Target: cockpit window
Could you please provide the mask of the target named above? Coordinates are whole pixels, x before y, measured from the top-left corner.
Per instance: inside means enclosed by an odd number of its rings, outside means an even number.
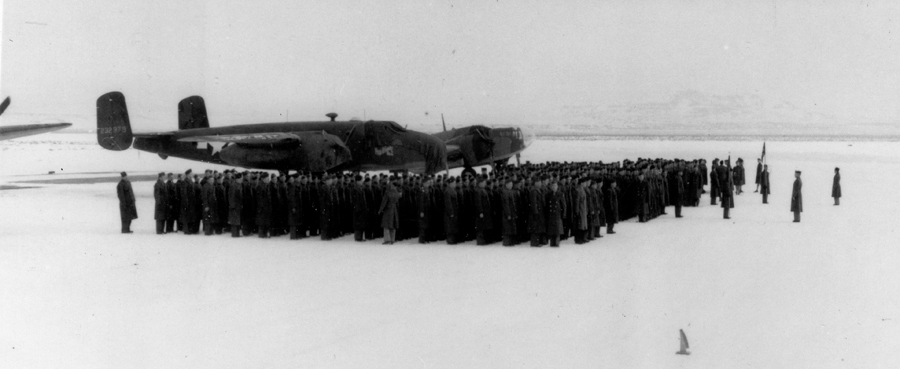
[[[402,127],[398,124],[392,121],[388,121],[384,123],[386,123],[390,129],[397,133],[406,132],[406,129]]]

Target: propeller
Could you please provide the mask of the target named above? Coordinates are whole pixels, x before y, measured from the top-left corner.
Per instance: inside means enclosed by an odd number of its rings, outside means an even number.
[[[4,114],[3,113],[7,108],[10,104],[11,100],[10,97],[6,97],[0,105],[0,115]]]
[[[445,132],[447,131],[446,129],[446,125],[445,123],[443,114],[441,112],[442,123],[443,127],[443,131]]]

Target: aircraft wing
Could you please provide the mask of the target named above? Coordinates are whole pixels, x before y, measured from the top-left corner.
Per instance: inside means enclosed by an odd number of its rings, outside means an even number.
[[[72,125],[71,123],[55,123],[53,124],[39,124],[19,125],[0,127],[0,140],[4,140],[43,133],[54,131],[68,127]]]
[[[174,132],[169,131],[171,132],[153,132],[137,133],[133,133],[133,137],[148,138],[162,137],[173,136]]]
[[[295,134],[279,132],[273,132],[269,133],[232,134],[218,135],[193,136],[180,138],[176,141],[183,142],[218,142],[244,144],[273,144],[297,142],[301,141],[301,138]]]

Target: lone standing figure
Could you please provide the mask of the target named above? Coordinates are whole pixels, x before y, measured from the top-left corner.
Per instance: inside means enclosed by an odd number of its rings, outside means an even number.
[[[138,219],[136,209],[134,193],[126,172],[121,172],[121,179],[117,186],[117,192],[118,196],[121,221],[121,233],[133,233],[130,229],[130,225],[133,219]]]
[[[793,186],[791,201],[791,210],[794,214],[794,218],[793,222],[800,222],[800,214],[802,211],[802,182],[800,178],[801,173],[798,169],[795,173],[795,180]]]

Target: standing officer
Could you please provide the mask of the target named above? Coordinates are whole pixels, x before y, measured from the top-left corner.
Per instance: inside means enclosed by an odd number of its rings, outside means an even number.
[[[431,241],[431,229],[432,207],[433,209],[432,199],[431,178],[425,177],[422,181],[421,189],[417,193],[417,204],[416,202],[418,217],[418,241],[421,245]]]
[[[717,205],[716,199],[719,195],[719,190],[720,184],[718,178],[717,172],[718,164],[718,158],[713,160],[711,170],[709,174],[710,188],[711,188],[710,193],[711,200],[709,205]]]
[[[133,233],[130,229],[130,225],[133,219],[137,219],[138,218],[136,210],[135,199],[131,184],[127,177],[127,172],[121,172],[121,179],[117,186],[117,193],[119,201],[119,205],[121,222],[121,233]]]
[[[291,240],[300,239],[300,227],[302,223],[301,219],[302,215],[302,198],[299,180],[296,175],[292,176],[288,176],[288,180],[286,189],[287,211],[287,224],[289,228],[289,236]]]
[[[546,235],[546,226],[547,222],[545,219],[545,196],[543,191],[542,180],[537,176],[532,183],[534,184],[529,190],[529,215],[528,226],[531,236],[531,246],[536,247],[543,246]]]
[[[764,165],[761,173],[759,183],[760,187],[762,196],[762,204],[768,204],[767,198],[770,193],[770,189],[769,174],[767,165],[768,164]]]
[[[707,192],[704,188],[705,185],[709,183],[709,180],[707,171],[708,169],[706,165],[706,161],[705,159],[701,159],[699,165],[699,171],[701,175],[702,181],[701,183],[700,181],[700,186],[701,194]]]
[[[165,230],[166,233],[172,233],[176,231],[175,222],[178,218],[178,213],[180,209],[177,186],[173,181],[173,173],[168,173],[167,177],[168,179],[166,183],[167,201],[167,206]]]
[[[478,187],[474,195],[474,202],[473,200],[476,217],[476,244],[480,246],[486,245],[490,243],[488,236],[493,228],[492,213],[491,214],[492,209],[490,197],[486,189],[486,178],[481,176],[478,180]]]
[[[791,210],[794,214],[794,218],[793,222],[800,222],[800,214],[802,211],[802,182],[800,178],[801,171],[797,170],[795,173],[795,180],[793,184],[792,194],[791,201]]]
[[[677,174],[675,178],[675,195],[673,200],[675,208],[675,214],[676,218],[682,218],[681,212],[682,210],[682,204],[684,200],[684,196],[685,190],[682,176],[684,172],[680,169],[677,169]]]
[[[158,175],[158,179],[154,186],[154,193],[155,205],[154,218],[156,222],[156,234],[165,234],[165,225],[167,217],[168,207],[168,200],[167,187],[164,181],[165,177],[164,173],[160,172]]]
[[[839,205],[839,200],[841,196],[841,190],[840,179],[839,168],[835,167],[835,174],[833,180],[832,196],[834,199],[834,204],[835,206]]]
[[[559,185],[556,180],[550,183],[550,190],[546,197],[547,201],[546,206],[546,234],[549,239],[550,247],[559,247],[560,236],[563,232],[563,219],[566,212],[566,202],[564,194],[559,189]],[[542,245],[532,243],[532,247],[541,247]]]
[[[333,223],[335,219],[335,206],[336,190],[332,187],[333,180],[332,176],[326,174],[323,178],[323,183],[317,190],[319,198],[319,224],[320,235],[322,240],[329,240],[334,237],[336,233],[332,228],[336,226]]]
[[[254,187],[252,183],[254,178],[251,174],[245,172],[245,179],[240,187],[242,192],[241,218],[240,223],[243,236],[248,236],[254,232],[256,214],[255,213],[255,198]]]
[[[365,189],[363,183],[363,177],[360,175],[355,175],[355,183],[351,190],[352,221],[355,241],[360,242],[364,242],[364,234],[368,228],[368,222],[369,212]]]
[[[606,198],[605,208],[606,212],[607,234],[615,234],[614,225],[619,221],[618,208],[618,191],[615,177],[610,180],[608,192]]]
[[[745,182],[745,172],[743,166],[743,160],[739,157],[733,170],[733,177],[732,175],[733,184],[736,188],[735,193],[738,195],[742,194],[742,187]]]
[[[202,181],[203,181],[201,192],[201,201],[203,209],[202,213],[203,233],[208,236],[213,234],[214,228],[214,224],[218,222],[218,202],[216,196],[216,190],[214,180],[214,178],[210,176],[210,173],[207,169],[206,176]]]
[[[234,177],[234,181],[232,185],[228,190],[228,222],[231,226],[232,237],[236,238],[240,237],[241,219],[243,208],[243,193],[242,178],[241,174],[236,174]]]
[[[732,174],[723,166],[719,166],[726,169],[722,173],[724,177],[719,177],[719,187],[721,207],[723,208],[723,219],[730,219],[729,213],[730,209],[734,207],[734,191],[728,177]]]
[[[515,238],[517,235],[517,219],[518,215],[517,208],[517,199],[513,188],[513,182],[512,178],[508,178],[505,182],[505,187],[501,194],[502,208],[502,234],[503,246],[515,246]]]
[[[575,212],[573,222],[573,229],[575,232],[575,240],[576,244],[584,244],[587,240],[586,234],[589,228],[588,217],[588,208],[586,188],[587,186],[588,178],[581,178],[578,182],[578,186],[576,189],[574,207],[575,205]]]
[[[762,160],[761,158],[758,158],[758,163],[757,167],[756,172],[755,182],[757,186],[755,192],[754,190],[755,193],[759,191],[761,183],[761,175],[763,167]]]
[[[451,177],[446,180],[447,186],[444,192],[443,198],[444,204],[444,228],[445,228],[447,244],[452,245],[458,243],[459,231],[459,199],[456,190],[456,183],[454,178]]]
[[[384,240],[383,244],[393,244],[396,240],[396,230],[400,225],[399,216],[398,204],[401,198],[402,194],[399,189],[399,179],[393,178],[382,198],[378,213],[382,216],[381,221],[381,225],[384,230]]]
[[[217,218],[215,223],[213,223],[214,232],[218,235],[223,233],[223,229],[227,227],[228,210],[229,208],[226,189],[224,181],[225,179],[221,173],[215,173],[215,192],[217,203]]]
[[[272,200],[273,196],[272,191],[273,190],[268,173],[262,173],[262,182],[258,184],[255,190],[256,208],[256,224],[258,228],[258,238],[270,238],[269,230],[273,223],[273,211]]]

